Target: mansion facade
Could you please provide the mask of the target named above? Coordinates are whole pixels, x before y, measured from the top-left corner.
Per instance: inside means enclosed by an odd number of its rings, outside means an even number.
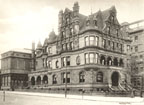
[[[129,55],[127,52],[127,47],[130,43],[130,41],[124,33],[117,19],[117,12],[114,6],[104,11],[99,10],[99,11],[88,16],[79,13],[79,3],[75,2],[72,10],[67,8],[63,11],[59,11],[59,19],[58,34],[57,36],[53,30],[49,35],[49,38],[46,38],[43,45],[39,42],[36,49],[33,46],[33,51],[32,55],[34,57],[33,62],[35,66],[32,71],[28,75],[28,80],[30,88],[35,89],[39,88],[43,89],[54,90],[64,90],[65,86],[69,91],[76,91],[80,90],[91,91],[100,91],[104,92],[112,90],[121,91],[130,91],[130,81],[131,77],[130,72]]]

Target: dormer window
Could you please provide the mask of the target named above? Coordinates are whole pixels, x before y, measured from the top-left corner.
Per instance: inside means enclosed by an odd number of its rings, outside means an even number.
[[[89,26],[90,24],[90,20],[87,20],[86,25]]]
[[[97,26],[97,20],[94,20],[94,25]]]

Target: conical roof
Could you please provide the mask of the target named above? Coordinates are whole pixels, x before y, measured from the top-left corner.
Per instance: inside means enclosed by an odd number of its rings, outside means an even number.
[[[57,36],[53,30],[51,33],[50,31],[49,37],[49,41],[50,43],[56,41],[57,37]]]
[[[42,47],[42,45],[40,41],[39,41],[37,45],[37,49],[41,49]]]

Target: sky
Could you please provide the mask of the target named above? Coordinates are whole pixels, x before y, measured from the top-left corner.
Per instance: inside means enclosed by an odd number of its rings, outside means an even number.
[[[117,12],[117,16],[119,23],[125,22],[125,21],[130,23],[131,22],[139,20],[144,19],[144,0],[0,0],[0,54],[9,50],[17,48],[27,48],[31,49],[31,44],[33,41],[37,43],[39,40],[43,43],[44,39],[48,37],[49,33],[53,30],[57,33],[58,25],[58,13],[60,10],[64,10],[66,7],[72,10],[72,9],[74,2],[78,1],[79,3],[80,9],[80,13],[81,13],[88,16],[89,15],[98,11],[98,10],[102,10],[102,11],[109,8],[114,5],[115,5]]]

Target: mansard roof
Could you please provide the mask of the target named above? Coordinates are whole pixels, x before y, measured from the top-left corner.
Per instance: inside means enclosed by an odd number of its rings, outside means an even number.
[[[105,24],[105,22],[109,20],[109,18],[113,12],[114,16],[116,16],[116,11],[115,6],[112,6],[112,7],[108,9],[103,11],[99,10],[99,11],[88,16],[85,16],[79,13],[78,17],[79,15],[79,22],[80,30],[82,30],[86,29],[86,23],[89,19],[90,23],[89,28],[95,28],[93,26],[95,25],[92,25],[92,21],[97,20],[98,21],[102,21],[100,22],[99,22],[98,27],[99,29],[104,28]],[[116,19],[116,22],[119,26],[119,23]]]

